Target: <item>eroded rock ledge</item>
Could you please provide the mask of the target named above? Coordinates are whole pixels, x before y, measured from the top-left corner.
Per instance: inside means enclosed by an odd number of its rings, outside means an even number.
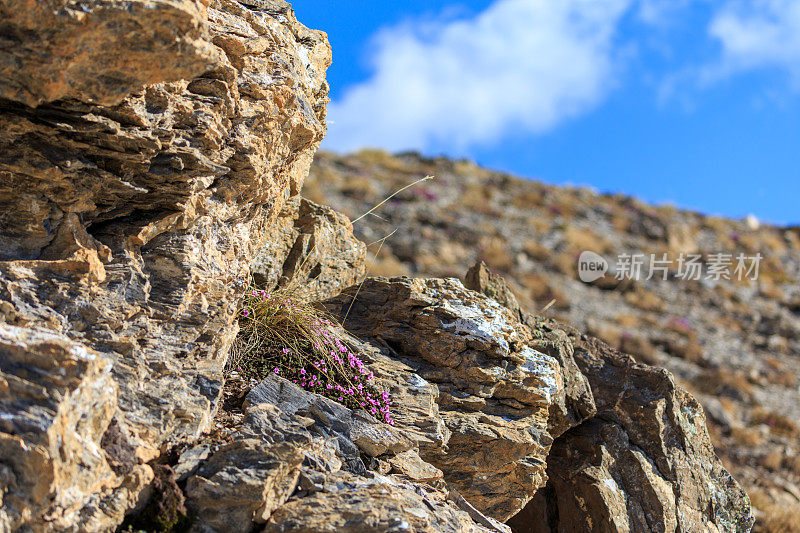
[[[327,90],[324,74],[331,57],[325,34],[306,29],[296,21],[289,5],[280,0],[242,3],[229,0],[38,2],[8,0],[0,4],[2,31],[0,46],[0,334],[0,467],[2,471],[0,529],[105,530],[122,520],[154,475],[149,463],[175,445],[196,439],[209,427],[222,386],[222,370],[237,327],[234,315],[250,263],[287,198],[299,191],[314,152],[323,136]],[[76,401],[102,390],[90,403]]]
[[[463,283],[454,279],[374,278],[338,293],[364,276],[364,249],[344,216],[296,197],[324,131],[330,51],[324,35],[301,26],[283,0],[111,0],[94,2],[6,0],[0,4],[0,469],[0,531],[112,531],[125,520],[167,530],[180,517],[192,531],[562,531],[746,531],[752,522],[747,497],[719,463],[709,442],[702,409],[661,370],[637,364],[592,339],[525,313],[502,282],[478,266]],[[302,282],[309,300],[320,301],[345,324],[341,334],[393,396],[395,428],[273,376],[223,404],[224,366],[237,329],[236,307],[250,273],[263,285]]]

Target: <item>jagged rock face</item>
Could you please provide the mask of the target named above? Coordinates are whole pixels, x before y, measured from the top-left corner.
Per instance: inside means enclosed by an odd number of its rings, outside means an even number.
[[[318,205],[306,199],[295,198],[286,203],[277,220],[270,228],[266,236],[266,243],[255,259],[250,269],[255,285],[270,290],[288,285],[296,288],[292,291],[297,301],[320,301],[337,295],[342,288],[352,286],[363,278],[366,270],[366,245],[354,237],[352,225],[348,218],[328,207]]]
[[[636,363],[632,357],[618,353],[602,342],[549,319],[534,316],[521,309],[501,277],[487,272],[482,263],[468,271],[467,280],[470,285],[484,293],[504,296],[503,301],[532,329],[548,340],[556,338],[570,346],[569,358],[560,357],[559,361],[570,377],[559,413],[571,413],[573,417],[551,416],[551,432],[559,436],[553,444],[547,459],[548,482],[524,509],[507,522],[515,532],[543,533],[581,531],[686,531],[749,532],[754,521],[748,496],[717,458],[709,437],[702,407],[690,394],[676,386],[672,375],[666,370]]]
[[[0,5],[0,16],[3,38],[0,44],[0,97],[33,106],[62,99],[74,99],[106,105],[117,104],[131,93],[153,84],[194,78],[219,60],[219,50],[209,43],[205,10],[208,2],[193,0],[154,1],[150,0],[78,2],[73,0],[49,0],[33,2],[22,0],[4,0]]]
[[[474,532],[509,533],[508,528],[486,517],[449,491],[442,481],[442,473],[419,457],[414,441],[404,436],[404,430],[378,422],[365,411],[352,411],[340,404],[308,391],[273,374],[250,391],[244,403],[245,418],[227,443],[220,445],[210,458],[199,466],[187,482],[187,506],[197,514],[192,531],[251,530],[256,527],[264,531],[285,532],[367,531]],[[369,351],[374,349],[352,338],[353,344]],[[196,456],[195,450],[189,450],[183,455]]]
[[[158,81],[173,82],[141,89],[141,84],[115,85],[129,96],[103,108],[84,102],[59,102],[31,108],[4,102],[2,120],[3,181],[0,192],[3,221],[2,259],[65,259],[73,242],[59,243],[61,224],[75,214],[84,228],[93,226],[91,234],[107,232],[106,240],[117,240],[116,249],[144,245],[166,230],[182,231],[206,215],[245,220],[255,215],[246,205],[265,204],[270,211],[277,211],[288,191],[297,194],[315,146],[321,140],[327,87],[323,75],[331,56],[324,37],[293,22],[280,22],[289,8],[282,2],[265,3],[265,11],[253,11],[236,2],[221,0],[207,8],[206,18],[195,21],[209,32],[207,46],[216,50],[195,73],[206,73],[195,79],[166,78]],[[126,56],[125,40],[120,40],[113,52],[117,56]],[[109,25],[121,32],[128,29],[109,20]],[[117,10],[97,10],[96,17]],[[161,62],[161,56],[148,58],[151,63]],[[168,29],[172,21],[167,17],[162,23]],[[158,25],[148,18],[140,24]],[[123,219],[128,227],[120,230]]]
[[[466,266],[483,259],[491,270],[504,275],[520,304],[599,338],[642,363],[668,368],[679,386],[689,391],[704,408],[713,444],[725,464],[753,498],[760,531],[778,530],[800,516],[800,361],[800,231],[797,227],[777,227],[751,220],[729,220],[664,205],[655,206],[618,194],[602,194],[583,188],[559,187],[486,169],[465,161],[366,150],[350,155],[319,154],[304,187],[304,196],[356,217],[417,178],[431,174],[436,178],[406,190],[354,226],[357,237],[370,243],[399,228],[384,244],[371,270],[372,275],[434,277],[460,276]],[[700,254],[707,258],[717,253],[732,254],[731,280],[697,279],[680,274],[679,254]],[[667,281],[658,272],[649,280],[645,263],[641,280],[617,280],[612,266],[622,254],[662,257],[665,252],[673,262]],[[589,285],[580,280],[576,259],[589,249],[607,258],[612,271]],[[734,270],[740,253],[747,257],[762,256],[757,281],[739,282]],[[495,291],[491,295],[502,300],[507,296]]]
[[[564,388],[562,392],[554,397],[550,412],[549,431],[554,437],[558,437],[567,430],[575,426],[596,413],[596,408],[589,381],[582,373],[574,359],[573,346],[564,332],[557,328],[543,328],[542,320],[532,315],[523,309],[502,276],[490,271],[484,262],[479,262],[467,271],[465,278],[465,286],[471,290],[484,294],[507,308],[515,318],[537,333],[537,348],[557,360],[563,375]]]
[[[539,343],[530,329],[519,323],[510,312],[492,299],[466,289],[456,280],[369,279],[363,284],[354,304],[350,306],[355,291],[345,292],[334,309],[343,316],[350,310],[344,325],[354,334],[390,349],[392,354],[414,371],[392,385],[392,389],[429,387],[437,409],[419,417],[420,408],[406,410],[406,401],[413,407],[417,399],[400,391],[396,398],[398,428],[415,427],[421,421],[430,427],[431,418],[442,420],[438,435],[420,442],[421,457],[443,471],[446,481],[452,485],[469,501],[488,516],[504,521],[521,509],[545,481],[546,457],[553,439],[548,430],[550,412],[555,400],[564,393],[564,374],[556,359],[538,350]]]
[[[665,370],[635,363],[633,359],[616,353],[600,341],[573,333],[570,338],[576,346],[575,357],[582,371],[589,379],[597,406],[597,414],[564,434],[554,442],[548,461],[549,483],[526,508],[509,522],[516,531],[549,532],[592,531],[730,531],[743,532],[751,530],[753,520],[747,495],[717,459],[708,435],[703,410],[694,398],[675,386],[672,376]]]
[[[420,458],[443,471],[444,480],[484,514],[509,523],[516,532],[577,531],[748,531],[753,522],[748,497],[721,464],[710,442],[702,409],[690,395],[677,387],[668,371],[638,364],[596,340],[547,319],[532,316],[509,299],[510,310],[479,293],[468,291],[456,280],[367,279],[351,306],[357,288],[352,288],[327,304],[335,313],[346,314],[345,327],[362,339],[360,351],[369,354],[372,368],[394,396],[396,426],[418,446]],[[468,278],[475,288],[500,295],[508,293],[501,277],[478,275],[482,267],[475,267]]]
[[[600,341],[573,331],[571,335],[577,363],[590,382],[598,410],[596,419],[602,422],[600,427],[593,428],[595,453],[607,454],[613,463],[610,467],[612,478],[629,487],[624,493],[629,495],[625,503],[631,530],[672,531],[675,523],[680,530],[733,531],[748,531],[754,524],[747,495],[717,459],[706,428],[706,420],[702,407],[690,394],[676,386],[672,375],[666,370],[636,363],[632,357],[619,354]],[[573,459],[579,454],[577,442],[565,434],[560,449],[572,448],[568,453]],[[574,486],[569,489],[574,494],[578,489]]]
[[[323,132],[328,89],[323,77],[331,56],[324,34],[303,28],[283,0],[266,0],[253,7],[229,0],[185,1],[160,2],[3,2],[0,54],[0,276],[0,410],[1,529],[102,530],[118,524],[154,473],[146,463],[173,445],[193,439],[208,427],[222,384],[222,368],[236,330],[236,304],[247,269],[288,196],[297,194]],[[32,480],[33,471],[52,472],[52,482]]]
[[[253,523],[263,524],[277,508],[284,504],[295,489],[304,457],[297,447],[287,443],[268,445],[257,439],[241,439],[225,445],[212,456],[188,482],[186,491],[200,524],[209,531],[222,531],[228,529],[236,531],[248,531]]]
[[[498,526],[488,527],[477,524],[468,513],[455,507],[442,493],[434,491],[422,491],[413,484],[381,476],[374,479],[359,479],[342,474],[330,491],[317,493],[305,499],[289,503],[277,511],[263,531],[271,533],[375,533],[412,531],[423,533],[444,532],[453,533],[503,532]],[[309,509],[314,509],[315,513],[309,513]]]
[[[665,372],[634,363],[590,339],[524,312],[502,279],[477,266],[464,285],[453,279],[371,279],[325,302],[355,336],[338,332],[392,394],[395,428],[273,376],[256,385],[240,405],[241,412],[213,416],[221,394],[224,364],[236,331],[236,305],[249,273],[263,286],[302,283],[309,301],[333,296],[363,276],[364,246],[353,239],[349,222],[329,209],[295,198],[323,132],[330,51],[323,34],[303,28],[283,0],[198,0],[69,2],[0,2],[0,401],[0,530],[103,531],[115,529],[124,517],[162,509],[172,520],[188,510],[194,519],[192,530],[509,532],[508,518],[518,531],[569,530],[591,523],[599,530],[745,530],[751,521],[747,499],[713,454],[699,407]]]
[[[44,501],[51,497],[52,486],[71,487],[71,493],[62,495],[60,503],[66,506],[82,505],[81,496],[92,492],[97,485],[113,485],[116,477],[98,445],[116,410],[117,385],[111,376],[111,366],[105,357],[82,344],[70,341],[60,335],[0,324],[0,466],[0,526],[5,531],[16,517],[32,518],[31,500]]]

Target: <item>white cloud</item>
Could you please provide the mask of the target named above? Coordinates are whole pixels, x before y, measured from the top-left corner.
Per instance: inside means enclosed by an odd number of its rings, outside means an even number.
[[[693,3],[700,1],[698,0],[639,0],[638,15],[641,21],[652,26],[668,26],[672,24],[677,16]]]
[[[373,44],[374,74],[368,81],[347,89],[342,99],[329,105],[329,136],[325,146],[330,149],[348,151],[365,146],[379,146],[390,150],[413,149],[458,149],[495,143],[511,132],[540,133],[551,129],[563,121],[588,111],[598,104],[615,84],[615,55],[613,43],[618,22],[633,0],[498,0],[481,14],[469,19],[415,25],[405,24],[380,32]]]
[[[796,0],[755,0],[748,2],[732,2],[715,15],[709,26],[709,35],[718,41],[722,48],[722,56],[719,64],[708,67],[704,72],[709,81],[746,71],[771,67],[787,71],[796,87],[800,88],[800,3]]]

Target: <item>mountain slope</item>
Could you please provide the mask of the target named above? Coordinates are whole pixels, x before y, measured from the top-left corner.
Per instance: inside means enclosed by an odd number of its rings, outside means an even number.
[[[622,195],[603,195],[584,188],[560,188],[483,169],[463,160],[427,159],[414,154],[392,155],[377,151],[363,151],[350,156],[318,153],[303,195],[333,207],[355,219],[401,188],[429,174],[435,178],[404,190],[354,225],[356,233],[378,255],[368,275],[460,276],[477,260],[484,260],[493,271],[504,274],[522,305],[587,331],[641,361],[666,368],[703,404],[714,443],[725,464],[749,490],[761,519],[758,526],[775,528],[790,513],[800,513],[800,461],[797,457],[800,411],[800,228],[765,227],[754,220],[730,220],[677,209],[671,206],[652,206]],[[598,253],[610,263],[611,272],[591,284],[579,280],[578,257],[586,250]],[[628,279],[623,255],[643,254],[642,279]],[[666,272],[657,269],[647,281],[651,255],[671,261]],[[685,263],[679,271],[681,254],[685,260],[701,254],[699,280]],[[732,279],[717,278],[712,265],[717,262],[719,274],[727,273]],[[736,272],[737,258],[742,254],[745,270]]]

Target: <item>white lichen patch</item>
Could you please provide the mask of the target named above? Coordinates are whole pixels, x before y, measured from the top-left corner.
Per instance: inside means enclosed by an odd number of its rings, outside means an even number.
[[[96,359],[95,354],[89,352],[85,347],[80,345],[74,344],[69,347],[69,352],[76,360],[87,361],[92,361]]]
[[[429,385],[427,381],[416,374],[410,374],[406,379],[408,385],[415,389],[420,389],[425,387]]]
[[[546,398],[549,403],[555,395],[557,395],[563,386],[558,363],[554,358],[529,347],[525,347],[519,354],[526,360],[521,367],[521,369],[534,377],[543,384],[542,391],[542,395]]]
[[[457,334],[470,338],[485,344],[494,345],[498,347],[501,355],[505,356],[510,354],[510,347],[506,337],[512,333],[513,329],[506,319],[504,309],[498,304],[490,300],[482,301],[480,305],[475,304],[471,305],[466,304],[459,300],[451,299],[441,301],[440,306],[450,315],[456,317],[450,321],[442,320],[442,324],[445,329],[453,331]]]
[[[621,492],[617,484],[613,478],[608,478],[602,481],[602,483],[605,487],[614,492]]]

